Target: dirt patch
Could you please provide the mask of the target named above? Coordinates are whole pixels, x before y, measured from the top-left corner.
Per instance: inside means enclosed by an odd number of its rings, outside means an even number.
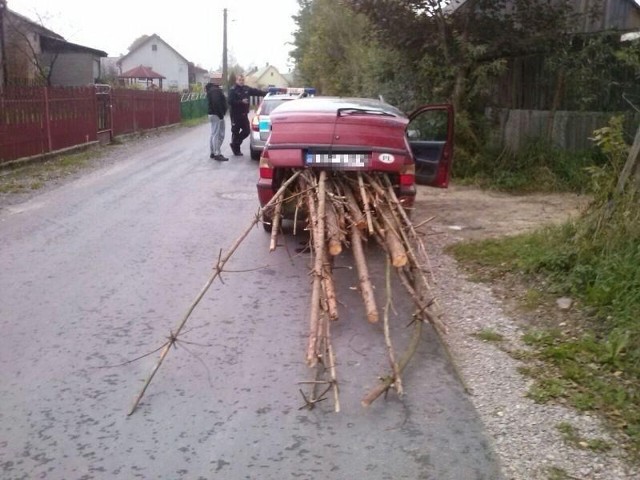
[[[419,187],[415,205],[416,209],[413,218],[416,224],[433,216],[430,225],[435,232],[450,234],[452,240],[481,239],[523,233],[546,225],[559,224],[576,217],[588,203],[588,197],[571,194],[547,194],[511,195],[497,192],[485,191],[472,187],[452,185],[447,189],[437,189],[426,187]]]
[[[429,218],[428,228],[421,229],[430,237],[427,243],[429,254],[438,253],[446,246],[461,241],[494,238],[525,233],[547,226],[561,224],[579,215],[588,205],[589,197],[572,194],[540,194],[514,195],[482,190],[472,187],[454,185],[445,190],[419,186],[413,218],[415,225]],[[478,265],[457,265],[474,279],[487,282],[495,298],[499,299],[515,325],[522,327],[552,327],[575,328],[585,321],[584,314],[574,299],[570,299],[574,306],[569,309],[560,309],[557,304],[559,296],[545,293],[544,279],[533,277],[524,277],[511,273],[498,276]]]
[[[453,185],[447,190],[419,187],[413,220],[415,224],[432,217],[429,223],[428,234],[432,236],[428,244],[439,249],[458,241],[487,239],[525,233],[547,226],[561,224],[578,216],[587,206],[590,198],[574,194],[539,194],[517,195],[486,191],[471,187]],[[501,300],[517,325],[524,326],[552,326],[583,321],[581,313],[574,307],[570,311],[558,309],[556,296],[544,293],[544,285],[538,285],[543,279],[532,277],[525,279],[515,274],[508,274],[496,277],[477,265],[467,265],[462,268],[475,279],[486,279],[495,297]],[[532,292],[536,292],[535,297],[531,298]],[[571,320],[575,314],[579,318]]]

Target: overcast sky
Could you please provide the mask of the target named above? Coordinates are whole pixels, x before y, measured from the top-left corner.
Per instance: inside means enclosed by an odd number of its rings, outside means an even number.
[[[143,35],[157,34],[188,60],[208,70],[219,70],[222,63],[223,23],[223,9],[228,8],[228,40],[229,58],[235,58],[237,63],[246,69],[251,66],[262,67],[268,63],[277,67],[282,74],[288,72],[291,67],[288,57],[295,25],[291,17],[298,12],[297,0],[221,0],[188,0],[169,2],[162,1],[118,0],[97,1],[77,0],[7,0],[8,8],[33,20],[64,37],[67,41],[107,52],[110,57],[128,53],[128,48],[135,39]]]

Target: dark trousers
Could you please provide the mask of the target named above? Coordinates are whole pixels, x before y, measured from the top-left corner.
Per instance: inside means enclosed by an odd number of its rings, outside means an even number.
[[[232,123],[231,131],[232,135],[231,139],[232,149],[236,150],[240,150],[240,146],[244,140],[249,136],[250,132],[250,126],[248,116],[244,115],[236,117],[232,117],[231,121]]]

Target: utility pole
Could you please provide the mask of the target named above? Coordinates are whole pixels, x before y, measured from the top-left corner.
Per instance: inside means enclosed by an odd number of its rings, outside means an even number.
[[[227,10],[228,9],[224,8],[223,13],[223,46],[222,69],[222,80],[223,90],[226,94],[228,90],[228,76],[227,53]]]
[[[0,0],[0,87],[6,86],[8,81],[7,74],[7,62],[6,58],[5,37],[5,15],[7,7],[6,0]]]

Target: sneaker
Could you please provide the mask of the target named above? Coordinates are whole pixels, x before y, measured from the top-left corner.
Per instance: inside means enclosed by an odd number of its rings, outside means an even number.
[[[220,154],[221,155],[215,155],[213,158],[218,161],[224,162],[229,160],[228,158]]]
[[[216,157],[216,155],[212,153],[211,152],[210,157],[211,159],[215,159]]]

